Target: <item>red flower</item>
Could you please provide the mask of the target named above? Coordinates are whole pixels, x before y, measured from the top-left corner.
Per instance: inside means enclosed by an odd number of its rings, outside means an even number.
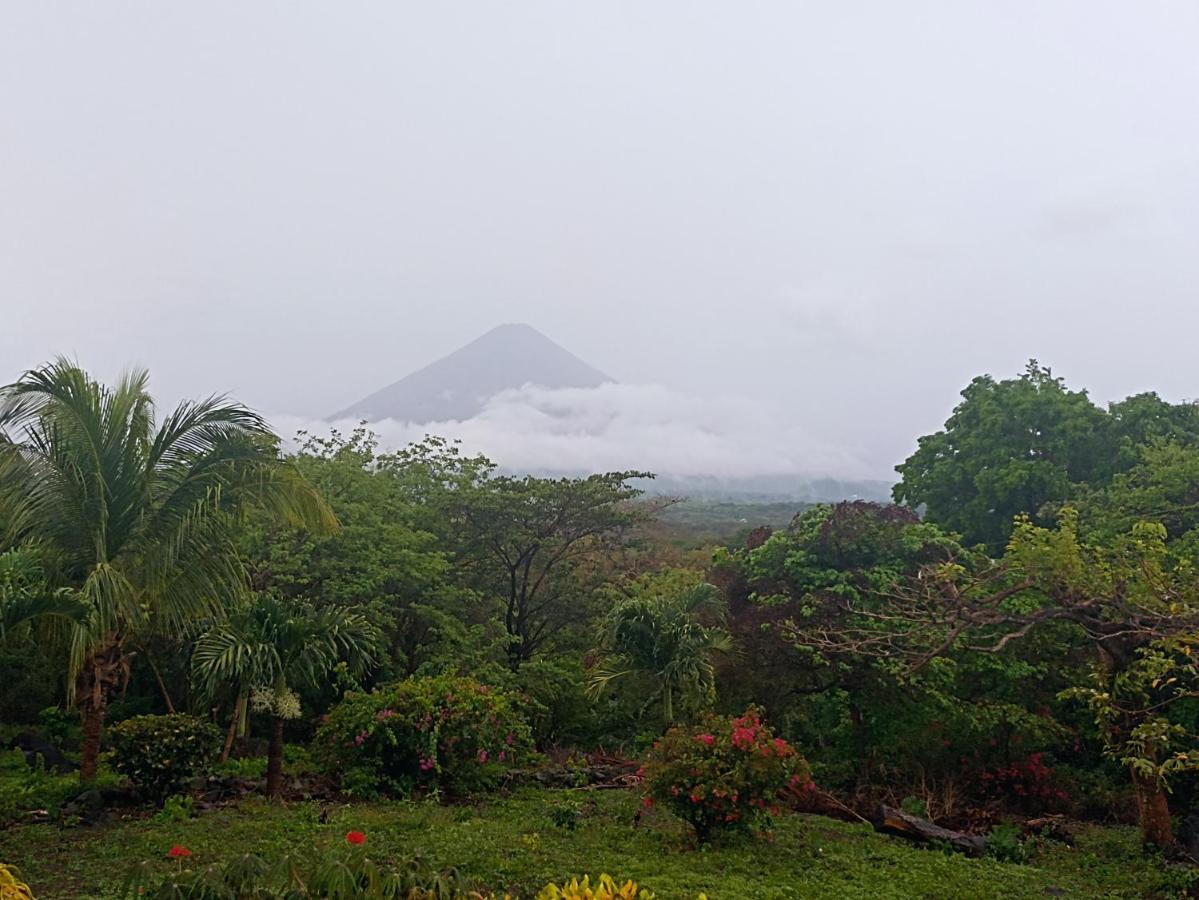
[[[355,845],[363,845],[366,841],[366,837],[364,833],[360,831],[354,830],[346,834],[345,838],[348,843]]]
[[[653,800],[651,796],[645,794],[641,799],[642,806],[646,808],[651,808],[653,805]]]
[[[713,744],[715,739],[713,735],[705,733],[703,734],[697,735],[696,739],[701,742],[709,746]]]
[[[184,858],[192,855],[192,851],[181,845],[176,844],[171,847],[167,854],[168,857],[173,858]]]

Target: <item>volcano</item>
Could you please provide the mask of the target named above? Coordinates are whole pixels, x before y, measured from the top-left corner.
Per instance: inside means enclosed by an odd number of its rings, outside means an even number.
[[[530,385],[548,388],[580,388],[595,387],[614,380],[581,360],[528,324],[503,324],[448,355],[330,416],[330,420],[354,419],[375,421],[386,419],[415,423],[461,421],[477,415],[491,398],[504,391]]]

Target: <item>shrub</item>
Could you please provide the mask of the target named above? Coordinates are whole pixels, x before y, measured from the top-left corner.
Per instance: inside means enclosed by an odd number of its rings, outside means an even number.
[[[582,817],[582,809],[579,803],[561,803],[550,806],[547,811],[547,816],[552,824],[557,827],[570,831],[576,830]]]
[[[494,787],[505,770],[526,760],[531,750],[531,736],[517,697],[464,677],[412,678],[365,693],[351,693],[331,711],[317,735],[327,765],[342,773],[342,787],[350,793],[367,794],[378,791],[403,795],[416,788],[462,794]]]
[[[169,797],[163,802],[162,807],[152,818],[157,823],[172,823],[190,820],[196,815],[194,800],[190,796],[182,795],[174,795]]]
[[[812,785],[807,764],[791,745],[776,736],[761,720],[758,710],[751,707],[744,715],[734,718],[707,715],[697,726],[672,728],[655,744],[642,771],[648,788],[647,805],[657,800],[693,827],[700,841],[705,843],[715,831],[748,828],[776,812],[785,792]]]
[[[218,730],[212,725],[192,716],[182,714],[137,716],[117,724],[109,732],[114,752],[113,765],[116,770],[147,791],[158,803],[176,791],[189,779],[203,771],[213,757],[219,738]]]
[[[82,738],[82,729],[80,716],[76,710],[66,710],[59,707],[46,707],[38,713],[38,729],[45,738],[60,749],[78,748]]]
[[[593,887],[587,875],[581,881],[573,879],[559,887],[553,884],[548,885],[538,893],[536,900],[652,900],[655,896],[652,892],[639,888],[636,882],[630,880],[619,886],[610,875],[601,874]]]
[[[1030,860],[1031,852],[1020,827],[1011,823],[1001,822],[993,826],[987,838],[986,851],[988,856],[1003,862],[1025,863]]]
[[[985,795],[988,799],[1007,802],[1014,806],[1036,813],[1049,808],[1059,807],[1069,800],[1067,793],[1059,787],[1059,781],[1052,767],[1046,764],[1042,753],[1032,753],[1022,759],[1010,764],[981,772],[978,777]]]

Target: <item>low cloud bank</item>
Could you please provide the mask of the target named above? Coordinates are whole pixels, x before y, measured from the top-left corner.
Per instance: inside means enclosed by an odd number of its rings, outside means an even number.
[[[593,388],[550,389],[532,386],[506,391],[492,398],[478,415],[466,420],[417,423],[382,420],[369,423],[385,448],[393,449],[431,433],[460,440],[469,452],[482,452],[509,470],[568,472],[637,469],[680,478],[707,476],[734,479],[768,476],[786,476],[861,479],[878,475],[855,454],[823,444],[802,426],[786,423],[780,413],[757,401],[726,395],[701,399],[658,385],[607,384]],[[279,415],[271,421],[280,434],[288,437],[301,428],[319,435],[334,427],[348,434],[358,423],[351,420],[328,422]]]

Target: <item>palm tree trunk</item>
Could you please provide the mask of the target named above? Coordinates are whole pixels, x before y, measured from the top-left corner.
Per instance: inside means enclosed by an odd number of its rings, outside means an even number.
[[[674,723],[673,697],[672,688],[668,685],[664,688],[663,699],[663,712],[665,723],[668,727]]]
[[[81,750],[80,782],[89,783],[96,781],[103,723],[106,710],[102,695],[98,704],[90,696],[82,705],[82,718],[83,738]]]
[[[1132,778],[1135,789],[1143,843],[1154,846],[1164,851],[1173,848],[1177,843],[1173,833],[1171,818],[1166,793],[1156,779],[1143,776],[1134,772]]]
[[[81,751],[80,780],[85,783],[94,781],[97,773],[102,734],[107,702],[110,693],[124,682],[128,674],[130,658],[124,654],[120,639],[114,636],[92,653],[76,677],[75,691],[82,714],[83,736]]]
[[[273,799],[281,794],[282,785],[283,741],[284,718],[273,714],[271,718],[271,735],[268,748],[268,759],[266,783],[266,794]]]
[[[242,716],[243,705],[245,697],[239,693],[236,700],[232,718],[226,736],[220,759],[221,762],[226,762],[229,758]]]

